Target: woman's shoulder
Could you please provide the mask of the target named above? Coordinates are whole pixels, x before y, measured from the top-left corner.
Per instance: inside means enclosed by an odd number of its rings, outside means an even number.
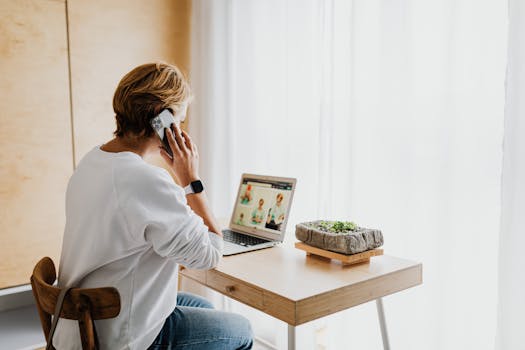
[[[124,161],[115,162],[113,171],[114,181],[116,188],[121,191],[126,190],[136,192],[151,191],[155,191],[156,188],[171,188],[175,191],[178,187],[169,173],[165,169],[149,164],[142,160],[134,160]]]

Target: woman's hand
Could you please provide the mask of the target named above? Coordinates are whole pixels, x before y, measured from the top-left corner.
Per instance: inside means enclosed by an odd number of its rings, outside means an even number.
[[[192,141],[190,137],[186,132],[181,130],[176,124],[172,124],[172,129],[165,128],[165,132],[171,149],[173,154],[173,159],[164,148],[160,147],[160,153],[166,162],[174,172],[180,182],[180,185],[184,187],[190,184],[191,182],[199,179],[198,169],[199,161],[199,157],[196,145]]]

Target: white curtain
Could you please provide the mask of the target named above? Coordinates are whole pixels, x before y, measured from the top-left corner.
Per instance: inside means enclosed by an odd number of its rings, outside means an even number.
[[[507,4],[501,0],[383,0],[194,0],[191,79],[195,97],[191,110],[190,131],[200,146],[202,174],[217,216],[229,216],[241,172],[297,177],[298,183],[289,223],[288,239],[294,240],[294,223],[319,218],[350,219],[364,226],[381,228],[385,236],[385,253],[423,262],[424,285],[387,297],[384,301],[392,349],[493,349],[496,340],[498,256],[503,129],[504,86],[506,54]],[[299,327],[297,331],[299,349],[382,349],[374,303],[369,303]],[[280,348],[285,348],[285,325],[237,303],[230,307],[250,317],[257,335]]]
[[[523,24],[525,20],[525,2],[518,0],[510,0],[509,5],[509,36],[506,103],[505,110],[505,131],[502,184],[502,204],[499,277],[499,300],[497,350],[525,348],[524,316],[525,312],[525,255],[522,249],[525,245],[525,127],[524,119],[525,113],[524,99],[525,95],[525,28]]]

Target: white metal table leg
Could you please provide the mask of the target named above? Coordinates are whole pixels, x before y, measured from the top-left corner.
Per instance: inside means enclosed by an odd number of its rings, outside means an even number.
[[[378,315],[380,326],[383,344],[383,349],[386,350],[390,350],[390,348],[387,330],[385,318],[383,305],[382,298],[378,298],[377,300],[376,298],[376,303]]]
[[[295,340],[296,333],[295,326],[288,324],[288,350],[294,350],[296,349]]]

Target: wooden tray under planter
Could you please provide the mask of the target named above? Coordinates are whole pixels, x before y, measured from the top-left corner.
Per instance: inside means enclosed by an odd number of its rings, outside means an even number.
[[[383,255],[383,249],[374,249],[363,252],[350,255],[342,254],[317,248],[301,242],[296,242],[295,247],[301,250],[305,251],[307,256],[312,255],[319,256],[324,258],[336,260],[341,261],[342,266],[346,266],[365,262],[369,262],[371,257],[381,255]]]

